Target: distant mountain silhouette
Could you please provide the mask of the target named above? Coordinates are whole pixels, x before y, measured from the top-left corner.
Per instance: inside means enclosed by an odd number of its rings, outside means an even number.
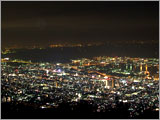
[[[71,47],[55,48],[37,49],[20,49],[14,50],[17,52],[15,53],[11,53],[6,55],[2,55],[2,57],[9,57],[17,59],[30,60],[34,62],[70,62],[70,59],[74,59],[81,58],[86,57],[84,58],[89,58],[97,56],[109,56],[113,57],[117,56],[140,57],[154,57],[158,58],[159,56],[159,48],[158,44],[133,44],[115,45],[111,45],[105,44],[107,45],[96,46],[78,47]]]

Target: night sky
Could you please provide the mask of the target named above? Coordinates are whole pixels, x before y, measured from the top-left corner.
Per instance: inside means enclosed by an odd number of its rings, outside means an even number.
[[[50,2],[13,2],[6,2],[8,1],[2,3],[2,47],[10,46],[15,45],[23,46],[28,45],[45,45],[57,43],[77,43],[110,42],[115,43],[119,41],[154,41],[159,42],[159,2],[121,2],[106,2],[108,1],[100,2],[72,2],[58,2],[54,1]]]

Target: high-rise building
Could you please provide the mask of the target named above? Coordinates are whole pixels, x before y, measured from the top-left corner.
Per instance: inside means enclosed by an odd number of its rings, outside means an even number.
[[[128,64],[126,64],[126,71],[128,68]]]
[[[130,71],[132,71],[132,64],[130,64]]]
[[[142,64],[140,64],[140,72],[142,72]]]

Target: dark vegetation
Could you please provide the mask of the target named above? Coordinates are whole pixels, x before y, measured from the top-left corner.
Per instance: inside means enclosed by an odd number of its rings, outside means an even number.
[[[44,119],[107,119],[130,119],[128,118],[132,119],[129,116],[128,108],[129,104],[118,103],[117,107],[113,109],[113,108],[106,109],[106,111],[104,112],[100,112],[92,111],[97,107],[92,105],[91,105],[86,101],[81,101],[75,106],[74,107],[70,107],[71,105],[71,103],[61,103],[58,108],[42,109],[35,107],[37,105],[27,105],[23,103],[16,104],[14,103],[2,103],[2,111],[1,116],[2,114],[2,119]],[[146,110],[143,112],[144,113],[132,118],[143,119],[158,119],[159,117],[159,112],[150,110]]]

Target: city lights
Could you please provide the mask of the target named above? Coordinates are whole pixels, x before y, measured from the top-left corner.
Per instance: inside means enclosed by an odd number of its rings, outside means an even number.
[[[1,1],[2,18],[1,23],[2,34],[1,49],[1,118],[4,119],[158,119],[159,117],[159,28],[159,1],[24,1]]]

